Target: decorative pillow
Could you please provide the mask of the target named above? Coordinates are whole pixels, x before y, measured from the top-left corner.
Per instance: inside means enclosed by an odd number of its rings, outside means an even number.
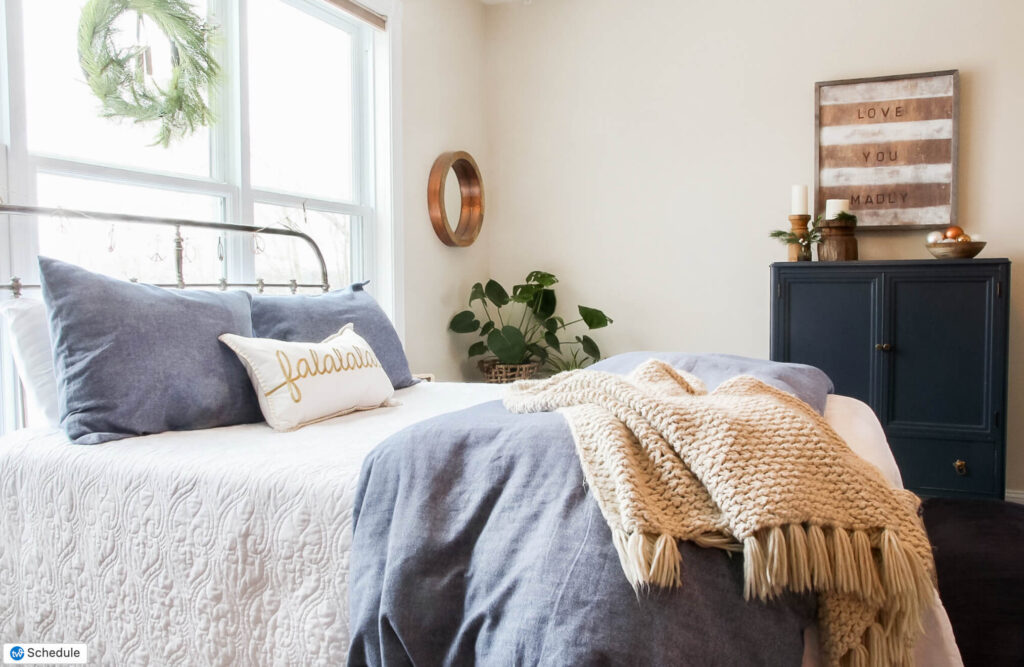
[[[260,421],[259,406],[241,362],[216,339],[224,333],[251,336],[250,294],[243,292],[172,291],[149,285],[135,284],[96,274],[76,266],[40,256],[39,263],[44,300],[47,306],[60,402],[61,425],[75,444],[96,444],[117,439],[172,430],[193,430]]]
[[[15,364],[31,410],[37,412],[52,426],[59,425],[58,393],[45,305],[39,299],[18,298],[3,302],[0,306],[0,313],[5,321]]]
[[[355,411],[372,409],[388,404],[394,389],[378,358],[367,342],[357,334],[351,323],[345,325],[340,331],[319,343],[299,343],[226,334],[219,339],[234,351],[245,366],[257,395],[265,420],[276,430],[289,431],[308,424]]]
[[[347,288],[315,296],[296,295],[286,296],[254,296],[252,306],[253,330],[255,337],[295,342],[318,342],[335,333],[344,323],[353,323],[356,332],[366,340],[380,361],[395,390],[417,383],[412,376],[401,342],[391,322],[372,296],[364,291],[365,282],[354,284]]]

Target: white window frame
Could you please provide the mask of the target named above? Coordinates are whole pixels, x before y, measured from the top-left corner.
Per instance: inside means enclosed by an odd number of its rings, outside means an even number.
[[[352,69],[355,107],[353,111],[354,187],[352,200],[331,200],[253,187],[250,178],[249,146],[247,9],[251,0],[209,0],[210,12],[217,16],[224,36],[219,59],[224,69],[226,84],[212,102],[219,121],[211,130],[210,177],[197,177],[115,166],[91,161],[28,152],[21,30],[11,32],[6,43],[8,103],[8,191],[5,200],[32,205],[36,203],[35,182],[37,174],[44,173],[216,196],[224,201],[223,219],[232,222],[253,220],[257,202],[296,208],[305,205],[318,211],[351,216],[353,224],[352,276],[361,276],[374,256],[373,236],[359,229],[375,226],[374,186],[373,139],[373,98],[372,73],[373,29],[321,0],[279,0],[348,33],[353,38]],[[35,276],[33,259],[38,251],[37,232],[31,223],[18,223],[11,231],[11,248],[20,250],[11,257],[11,269],[21,276]],[[229,277],[253,281],[251,253],[243,240],[228,247]],[[20,26],[22,0],[6,0],[6,25]]]
[[[400,297],[402,249],[396,224],[400,210],[400,175],[395,166],[400,163],[398,96],[401,0],[360,0],[360,4],[386,18],[387,31],[377,30],[323,0],[280,0],[349,33],[353,38],[352,76],[355,106],[353,113],[354,184],[352,200],[330,200],[279,191],[255,188],[251,184],[248,97],[249,88],[247,14],[250,3],[267,0],[208,0],[210,13],[216,16],[223,36],[218,59],[223,69],[222,84],[210,100],[219,121],[210,131],[210,176],[198,177],[130,168],[28,152],[22,21],[22,3],[41,0],[0,0],[0,160],[0,195],[5,203],[36,204],[35,181],[39,172],[221,197],[224,221],[252,224],[257,203],[315,210],[349,216],[352,243],[351,276],[371,280],[370,288],[404,339],[403,305]],[[17,274],[26,282],[37,282],[38,231],[30,220],[12,222],[0,217],[0,281]],[[21,425],[22,417],[17,398],[19,391],[5,341],[0,340],[0,434]],[[248,234],[229,234],[226,243],[226,279],[250,282],[255,279],[254,259]]]

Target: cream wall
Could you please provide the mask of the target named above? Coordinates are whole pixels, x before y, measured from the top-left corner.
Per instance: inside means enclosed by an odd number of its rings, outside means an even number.
[[[484,95],[485,7],[476,0],[403,0],[401,21],[402,195],[403,276],[405,347],[413,372],[434,372],[442,379],[462,379],[464,350],[445,330],[450,318],[465,302],[469,285],[486,274],[488,264],[486,230],[475,245],[464,250],[444,247],[433,233],[426,208],[427,179],[432,162],[442,151],[467,150],[486,166],[488,158],[482,99]]]
[[[769,319],[768,264],[786,257],[784,248],[767,238],[768,229],[786,227],[791,183],[813,183],[813,87],[814,81],[957,68],[961,71],[960,217],[964,226],[990,240],[985,255],[1024,259],[1020,161],[1024,153],[1024,38],[1024,3],[1019,0],[778,0],[771,2],[648,0],[539,0],[487,8],[485,25],[486,85],[483,94],[491,153],[483,164],[489,189],[484,238],[493,275],[510,280],[538,267],[561,276],[563,301],[582,301],[606,310],[617,322],[598,337],[607,352],[654,348],[729,352],[762,357],[768,354]],[[1014,267],[1011,345],[1008,487],[1024,490],[1024,263]],[[860,236],[861,258],[926,258],[920,233]]]

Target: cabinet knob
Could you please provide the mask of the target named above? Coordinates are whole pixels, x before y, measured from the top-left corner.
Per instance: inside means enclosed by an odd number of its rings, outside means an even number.
[[[963,476],[967,474],[967,465],[966,461],[958,459],[959,460],[954,461],[953,466],[955,470],[958,475]]]
[[[888,343],[878,343],[874,346],[876,351],[889,351],[892,349],[892,345]]]

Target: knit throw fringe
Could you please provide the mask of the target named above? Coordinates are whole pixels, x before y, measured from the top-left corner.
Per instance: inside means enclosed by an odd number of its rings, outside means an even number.
[[[599,372],[569,372],[547,380],[515,383],[505,399],[506,408],[520,412],[562,409],[570,424],[585,475],[610,528],[623,572],[637,593],[651,586],[674,588],[684,583],[678,539],[743,554],[745,598],[766,601],[786,592],[817,594],[824,656],[829,665],[911,665],[921,614],[934,596],[934,566],[913,493],[889,488],[879,472],[850,451],[823,418],[799,400],[750,377],[734,378],[708,396],[699,379],[653,359],[639,367],[628,379]]]

